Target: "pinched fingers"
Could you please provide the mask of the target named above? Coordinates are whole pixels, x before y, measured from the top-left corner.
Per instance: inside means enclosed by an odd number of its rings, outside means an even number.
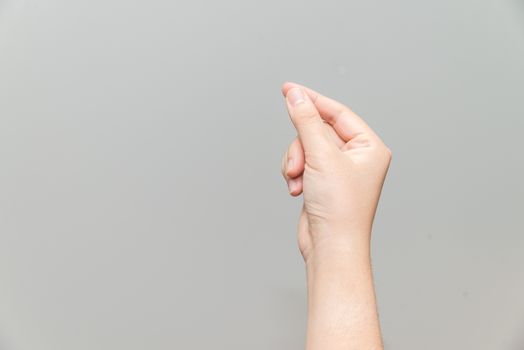
[[[382,141],[367,124],[367,123],[349,108],[343,104],[337,101],[323,95],[309,88],[295,83],[288,82],[282,85],[282,92],[285,96],[291,91],[298,89],[302,89],[306,92],[321,116],[323,120],[331,125],[338,135],[346,144],[343,148],[343,150],[351,149],[371,145],[381,146]]]

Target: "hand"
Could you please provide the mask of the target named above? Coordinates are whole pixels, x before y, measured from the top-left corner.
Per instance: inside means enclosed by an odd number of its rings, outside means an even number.
[[[299,222],[298,233],[299,248],[306,262],[312,254],[322,248],[333,249],[352,249],[356,246],[369,248],[371,229],[382,187],[391,159],[391,152],[367,124],[346,106],[305,87],[292,83],[285,83],[282,87],[289,114],[298,134],[298,138],[291,143],[282,161],[282,173],[287,182],[290,194],[296,197],[303,192],[304,204]]]

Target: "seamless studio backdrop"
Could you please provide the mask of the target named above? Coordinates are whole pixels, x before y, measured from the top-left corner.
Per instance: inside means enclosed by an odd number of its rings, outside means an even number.
[[[491,349],[516,350],[524,348],[524,204],[524,137],[524,2],[515,0],[369,1],[264,1],[0,0],[0,350],[129,349],[302,349],[304,342],[306,309],[304,267],[296,245],[296,225],[302,200],[290,198],[280,174],[280,157],[295,134],[287,115],[279,87],[286,80],[301,82],[347,104],[366,119],[393,150],[393,160],[377,216],[373,239],[373,260],[381,321],[387,349]]]

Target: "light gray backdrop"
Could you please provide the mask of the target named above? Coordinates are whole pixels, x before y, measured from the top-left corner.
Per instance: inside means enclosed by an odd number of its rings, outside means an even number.
[[[286,80],[302,82],[348,104],[364,117],[393,150],[394,158],[375,225],[373,258],[384,337],[387,349],[524,349],[524,187],[524,136],[524,2],[516,0],[285,1],[0,0],[0,350],[228,349],[302,349],[305,330],[305,275],[294,237],[301,200],[289,198],[279,172],[281,155],[294,136],[278,87]]]

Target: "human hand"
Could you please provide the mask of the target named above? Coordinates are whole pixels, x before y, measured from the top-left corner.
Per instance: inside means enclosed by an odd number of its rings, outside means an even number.
[[[292,196],[297,196],[303,193],[304,205],[299,221],[298,234],[299,248],[306,262],[315,251],[327,249],[329,251],[345,249],[353,250],[358,247],[368,251],[372,225],[382,187],[391,159],[391,152],[382,141],[365,122],[347,107],[308,88],[292,83],[285,83],[282,87],[290,117],[299,136],[292,142],[283,158],[282,165],[282,172]]]

